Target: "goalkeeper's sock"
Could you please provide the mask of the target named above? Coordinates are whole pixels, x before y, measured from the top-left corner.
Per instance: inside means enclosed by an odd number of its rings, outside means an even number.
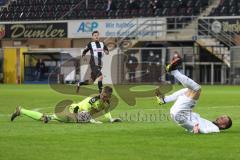
[[[164,97],[164,102],[167,103],[177,100],[177,98],[187,92],[188,88],[184,88],[182,89],[177,91],[170,95]]]
[[[175,71],[171,71],[171,73],[183,86],[195,91],[196,91],[200,90],[201,86],[194,81],[183,74],[177,70],[173,70]]]
[[[98,85],[99,93],[103,92],[102,91],[103,84],[102,81],[98,81]]]
[[[41,120],[41,119],[43,115],[42,113],[34,111],[29,110],[22,108],[21,108],[20,112],[21,114],[29,117],[35,120]]]

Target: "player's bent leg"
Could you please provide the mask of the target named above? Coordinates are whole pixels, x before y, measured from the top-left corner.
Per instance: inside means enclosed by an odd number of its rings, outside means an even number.
[[[102,91],[103,86],[102,79],[103,81],[103,76],[101,74],[98,78],[98,85],[99,93],[103,92]]]
[[[36,111],[33,111],[22,108],[19,106],[18,106],[15,111],[12,115],[11,117],[11,121],[12,121],[18,116],[23,115],[31,118],[35,120],[42,121],[46,123],[49,121],[46,122],[46,119],[44,114]]]
[[[201,89],[201,86],[191,79],[185,75],[180,72],[179,72],[178,68],[181,64],[181,57],[177,54],[176,54],[170,64],[166,66],[166,71],[172,75],[184,86],[192,90],[197,92],[198,91]]]
[[[184,86],[196,92],[200,90],[201,88],[201,86],[191,79],[183,74],[177,70],[173,70],[172,72],[171,70],[171,74]]]
[[[200,96],[201,92],[201,89],[197,90],[199,91],[194,91],[189,89],[186,93],[185,95],[190,98],[196,100],[198,100]]]
[[[43,117],[43,113],[37,112],[38,111],[33,111],[22,108],[20,110],[20,114],[23,115],[24,115],[31,118],[35,120],[43,120],[41,118]]]

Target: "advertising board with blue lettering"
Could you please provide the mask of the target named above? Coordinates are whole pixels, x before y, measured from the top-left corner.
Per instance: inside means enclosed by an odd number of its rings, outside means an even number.
[[[68,37],[71,38],[90,38],[93,31],[97,30],[100,32],[100,36],[103,37],[154,37],[152,36],[157,37],[155,36],[161,37],[166,35],[166,19],[164,18],[142,18],[140,19],[119,19],[91,20],[83,20],[69,21],[68,24]]]

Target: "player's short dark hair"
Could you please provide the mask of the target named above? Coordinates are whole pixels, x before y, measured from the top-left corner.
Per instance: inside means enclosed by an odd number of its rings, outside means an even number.
[[[100,32],[96,30],[92,32],[92,36],[96,33],[100,34],[98,33]]]
[[[112,94],[113,90],[110,86],[106,86],[103,88],[103,92],[107,94]]]
[[[227,129],[231,127],[232,125],[232,121],[230,117],[228,116],[227,115],[228,119],[228,123],[227,123],[225,128],[223,129]]]

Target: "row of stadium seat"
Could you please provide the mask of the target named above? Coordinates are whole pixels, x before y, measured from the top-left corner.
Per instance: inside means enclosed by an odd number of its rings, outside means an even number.
[[[103,15],[103,18],[128,18],[135,17],[168,16],[173,16],[182,15],[180,16],[198,15],[200,12],[200,10],[205,8],[208,4],[208,0],[182,0],[178,1],[178,0],[174,1],[164,0],[154,0],[150,1],[142,0],[135,0],[131,4],[129,0],[116,0],[112,2],[113,7],[110,8],[112,8],[109,12],[105,13],[107,8],[108,3],[100,3],[96,0],[91,0],[93,1],[89,1],[88,7],[88,11],[92,12],[91,16],[86,15],[88,16],[83,15],[79,18],[97,18],[102,17],[98,14]],[[78,12],[80,8],[76,8],[73,12]]]
[[[25,6],[40,5],[45,4],[49,5],[64,4],[75,4],[79,2],[79,0],[14,0],[10,3],[14,6],[23,6],[21,5]]]
[[[58,19],[64,15],[69,12],[69,14],[63,18],[66,19],[84,19],[117,18],[147,17],[158,16],[183,16],[198,15],[202,9],[206,8],[209,0],[176,0],[172,1],[166,0],[148,0],[150,1],[142,0],[112,0],[111,7],[108,11],[109,4],[107,0],[88,0],[88,3],[81,3],[81,5],[77,5],[82,1],[76,0],[15,0],[11,1],[7,8],[1,9],[0,16],[0,20],[5,21],[32,20],[54,20]]]
[[[220,3],[217,8],[215,8],[211,11],[210,16],[235,16],[240,15],[240,9],[239,11],[240,5],[240,1],[238,0],[221,0]]]
[[[0,0],[0,6],[3,5],[5,5],[6,1],[7,0]]]

